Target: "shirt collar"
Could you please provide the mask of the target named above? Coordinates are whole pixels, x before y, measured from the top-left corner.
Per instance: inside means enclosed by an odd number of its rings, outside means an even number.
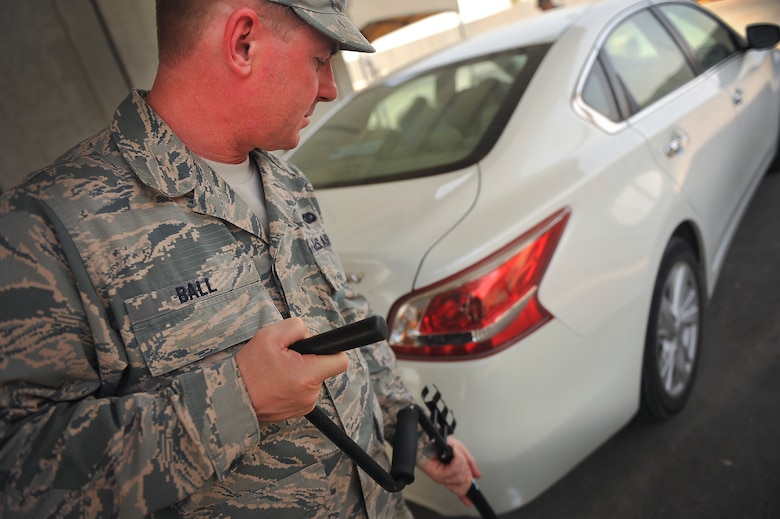
[[[122,155],[141,181],[150,187],[172,197],[180,196],[193,190],[203,173],[203,163],[192,154],[170,128],[151,108],[145,101],[147,91],[133,90],[117,108],[111,127],[112,134]]]
[[[237,196],[230,186],[223,180],[199,157],[193,154],[146,102],[147,91],[133,90],[117,108],[111,127],[113,137],[122,155],[142,183],[170,197],[182,196],[193,191],[194,210],[221,218],[258,235],[262,234],[259,224],[253,213]],[[290,168],[277,158],[256,149],[249,155],[259,167],[264,185],[269,221],[288,218],[296,202],[308,185],[308,181],[295,168]]]

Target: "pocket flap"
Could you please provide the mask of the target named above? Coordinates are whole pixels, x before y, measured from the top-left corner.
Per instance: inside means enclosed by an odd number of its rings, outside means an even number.
[[[125,300],[125,305],[136,340],[152,375],[158,376],[168,373],[249,339],[261,328],[267,324],[281,320],[281,316],[262,285],[260,278],[252,262],[246,262],[234,267],[213,270],[185,283],[157,290]]]

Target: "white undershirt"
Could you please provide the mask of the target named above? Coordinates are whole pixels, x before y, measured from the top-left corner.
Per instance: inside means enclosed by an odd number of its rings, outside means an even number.
[[[260,221],[267,235],[268,233],[268,221],[265,204],[263,187],[258,170],[254,162],[247,156],[246,160],[238,164],[227,164],[204,159],[207,164],[224,180],[229,184],[251,209]]]

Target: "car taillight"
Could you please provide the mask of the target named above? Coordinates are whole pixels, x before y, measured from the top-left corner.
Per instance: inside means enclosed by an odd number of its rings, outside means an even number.
[[[537,297],[539,284],[569,217],[570,211],[565,208],[543,221],[527,233],[481,262],[442,281],[417,290],[398,300],[391,309],[388,321],[390,332],[389,342],[399,358],[419,360],[440,360],[473,358],[497,352],[537,329],[553,317],[542,307]]]

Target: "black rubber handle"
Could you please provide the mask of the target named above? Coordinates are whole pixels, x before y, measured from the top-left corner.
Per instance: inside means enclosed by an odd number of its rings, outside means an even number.
[[[291,345],[290,349],[302,354],[317,354],[322,355],[333,354],[367,345],[386,339],[388,335],[388,329],[384,318],[375,315],[357,322],[299,341]]]
[[[399,411],[397,418],[397,422],[395,435],[393,443],[393,450],[392,463],[390,473],[395,481],[401,482],[405,485],[411,484],[414,480],[414,472],[417,455],[418,431],[417,426],[419,418],[419,414],[413,406],[409,406]]]

